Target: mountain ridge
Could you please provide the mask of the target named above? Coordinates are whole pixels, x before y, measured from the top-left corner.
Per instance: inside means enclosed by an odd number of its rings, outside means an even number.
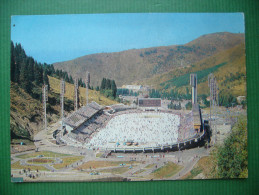
[[[189,66],[205,58],[227,49],[244,42],[244,33],[235,33],[222,32],[218,33],[215,33],[204,35],[184,45],[176,45],[155,47],[139,49],[132,49],[119,52],[93,54],[87,55],[71,60],[53,64],[56,69],[61,69],[67,71],[74,77],[85,77],[85,71],[90,71],[92,84],[94,86],[100,85],[101,80],[103,77],[113,79],[115,80],[118,86],[122,86],[124,84],[130,84],[140,80],[146,78],[169,71],[174,68],[183,66],[184,67]]]

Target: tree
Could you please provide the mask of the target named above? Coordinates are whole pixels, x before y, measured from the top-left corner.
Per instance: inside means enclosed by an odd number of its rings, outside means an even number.
[[[66,71],[64,75],[64,79],[66,82],[70,82],[69,81],[68,73]]]
[[[210,105],[210,101],[207,101],[207,96],[205,94],[201,94],[203,95],[200,95],[200,97],[206,107],[209,107]]]
[[[100,89],[101,91],[105,89],[106,83],[106,79],[104,77],[102,80]]]
[[[111,85],[112,95],[115,99],[116,97],[117,91],[117,87],[115,82],[113,79]]]
[[[45,69],[43,76],[43,80],[44,84],[49,86],[49,81],[46,70]]]
[[[36,63],[34,69],[35,67],[35,75],[36,85],[38,85],[38,86],[43,84],[43,68]]]
[[[111,80],[110,79],[106,79],[105,89],[111,89]]]
[[[232,106],[232,102],[235,105],[237,105],[237,101],[236,97],[235,97],[228,91],[220,91],[219,96],[219,105],[223,106],[228,107]]]
[[[72,76],[70,74],[69,79],[69,83],[74,84],[74,82]]]
[[[193,103],[189,102],[185,105],[185,107],[187,110],[191,110],[192,108],[192,104]]]
[[[14,83],[15,79],[15,70],[16,66],[15,68],[15,62],[14,49],[14,45],[12,41],[11,42],[11,81],[13,81]]]
[[[51,76],[53,76],[55,74],[55,70],[53,64],[49,65],[47,67],[47,74]]]
[[[21,86],[27,93],[31,93],[31,91],[32,87],[29,79],[29,76],[28,71],[29,73],[28,66],[28,62],[27,64],[26,59],[24,59],[21,65],[21,69],[20,82]]]
[[[34,69],[34,59],[31,57],[29,57],[28,60],[28,73],[29,81],[32,82],[35,80]]]
[[[224,141],[224,145],[219,147],[218,148],[216,153],[215,153],[217,161],[218,171],[218,176],[221,178],[246,178],[248,174],[248,162],[247,139],[247,122],[246,117],[240,117],[237,122],[232,129],[232,131],[229,137]]]
[[[22,48],[21,45],[16,43],[15,47],[14,48],[14,59],[15,63],[14,72],[14,82],[20,83],[20,73],[21,65],[23,61],[23,60],[25,57],[24,55],[25,53]]]

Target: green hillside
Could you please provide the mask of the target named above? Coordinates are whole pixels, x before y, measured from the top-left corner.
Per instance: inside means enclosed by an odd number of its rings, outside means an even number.
[[[105,97],[98,91],[93,90],[89,89],[88,92],[89,98],[89,102],[94,101],[101,105],[105,106],[106,105],[110,105],[118,103],[118,102],[115,101]],[[60,91],[60,80],[53,77],[49,76],[49,80],[50,86],[51,91],[58,94]],[[69,100],[73,101],[74,97],[74,85],[69,83],[66,83],[66,90],[65,97]],[[85,105],[86,101],[85,94],[86,96],[86,88],[80,87],[79,86],[80,99],[81,105]]]
[[[174,86],[177,88],[184,86],[189,85],[190,75],[190,73],[187,73],[181,76],[177,77],[176,77],[172,79],[160,84],[164,89],[167,89]],[[199,84],[205,81],[206,81],[207,77],[210,73],[214,72],[219,68],[226,64],[227,63],[222,63],[215,66],[205,69],[193,72],[190,72],[198,75],[197,76],[197,84]]]
[[[235,96],[244,95],[246,96],[246,83],[245,48],[245,44],[240,44],[230,49],[225,50],[204,59],[196,63],[191,66],[182,68],[174,68],[170,71],[162,74],[156,75],[148,79],[144,79],[135,83],[142,84],[153,85],[153,87],[160,90],[164,89],[169,91],[171,89],[175,89],[185,94],[186,87],[190,87],[189,84],[190,73],[196,73],[198,78],[198,94],[207,94],[208,96],[209,91],[207,79],[208,74],[213,73],[217,80],[221,92],[226,94],[227,93],[231,94]]]

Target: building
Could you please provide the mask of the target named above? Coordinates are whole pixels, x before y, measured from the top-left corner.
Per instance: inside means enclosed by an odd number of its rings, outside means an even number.
[[[124,85],[121,87],[125,89],[132,90],[134,92],[140,91],[141,90],[143,86],[141,85]]]
[[[138,101],[138,106],[141,107],[145,107],[154,108],[154,107],[156,108],[161,107],[161,100],[162,102],[161,98],[139,98]]]
[[[196,105],[197,103],[197,74],[190,74],[190,84],[192,88],[192,104]]]
[[[246,96],[239,96],[237,97],[237,101],[239,104],[243,103],[241,102],[246,100]]]

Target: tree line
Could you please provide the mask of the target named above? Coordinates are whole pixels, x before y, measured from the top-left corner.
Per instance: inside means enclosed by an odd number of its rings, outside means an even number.
[[[126,96],[135,96],[135,97],[139,95],[139,92],[133,92],[133,90],[131,90],[124,88],[120,88],[118,89],[117,90],[117,96],[121,95]]]
[[[101,82],[101,84],[99,88],[97,85],[97,90],[101,90],[99,91],[107,97],[109,97],[115,99],[116,97],[117,91],[117,87],[115,81],[110,79],[104,78],[103,78]]]
[[[153,89],[149,91],[149,97],[152,98],[159,98],[171,100],[176,100],[191,99],[191,92],[190,94],[189,89],[190,88],[186,87],[186,93],[184,94],[185,93],[180,93],[176,90],[171,89],[170,91],[159,90]]]
[[[34,92],[34,88],[40,87],[44,84],[49,85],[48,75],[60,79],[64,78],[63,79],[67,82],[72,84],[75,82],[74,81],[71,75],[70,75],[65,71],[59,70],[55,70],[53,65],[51,64],[37,62],[33,57],[28,56],[20,43],[16,43],[15,46],[13,42],[11,42],[11,43],[11,81],[19,84],[21,88],[23,88],[26,92],[32,94],[32,96],[35,91]],[[85,83],[83,82],[81,78],[78,81],[79,86],[84,87],[86,87]]]
[[[47,86],[49,83],[46,70],[47,66],[46,64],[39,63],[36,61],[31,57],[26,55],[25,51],[22,47],[21,44],[17,44],[16,42],[15,46],[12,41],[11,44],[11,81],[20,84],[21,88],[23,88],[27,93],[31,93],[34,86],[39,86],[43,84],[44,82]]]

